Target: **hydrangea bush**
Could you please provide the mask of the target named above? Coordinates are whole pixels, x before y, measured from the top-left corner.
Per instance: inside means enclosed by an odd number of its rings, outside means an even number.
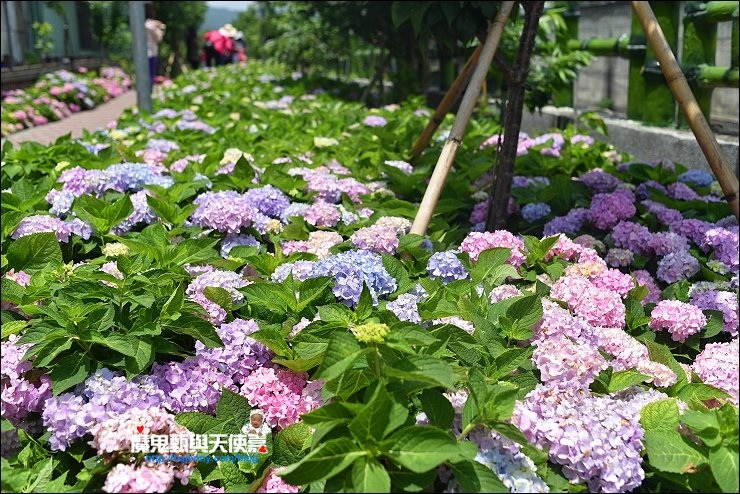
[[[99,72],[91,71],[84,67],[79,67],[76,72],[61,70],[45,74],[30,88],[2,91],[2,110],[0,114],[0,130],[3,137],[26,128],[34,127],[65,118],[75,113],[91,109],[100,104],[118,96],[130,89],[132,85],[132,78],[118,67],[102,67]]]
[[[253,64],[192,72],[154,91],[155,114],[127,111],[118,121],[78,142],[62,139],[50,147],[6,145],[2,155],[2,486],[4,491],[207,492],[519,492],[738,491],[738,227],[711,176],[673,163],[635,163],[606,144],[569,129],[540,136],[521,135],[507,229],[483,232],[492,165],[501,135],[494,123],[473,121],[426,237],[408,232],[443,139],[439,139],[413,165],[403,160],[429,117],[417,99],[371,110],[308,84],[279,67]],[[256,462],[152,462],[131,447],[134,431],[163,435],[239,434],[256,407],[273,430]]]

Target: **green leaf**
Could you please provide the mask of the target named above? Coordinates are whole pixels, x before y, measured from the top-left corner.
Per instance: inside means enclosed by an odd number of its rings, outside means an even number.
[[[318,312],[321,320],[328,323],[337,323],[347,325],[353,322],[354,318],[354,313],[349,308],[342,304],[330,304],[318,308]]]
[[[723,492],[730,493],[738,492],[740,487],[738,480],[739,476],[738,459],[738,450],[726,447],[712,448],[709,453],[709,464],[715,479]]]
[[[29,274],[42,268],[51,262],[61,264],[63,261],[61,249],[54,233],[44,232],[21,237],[11,242],[9,246],[6,254],[8,262],[17,272],[22,271],[28,272]]]
[[[470,266],[471,275],[473,282],[481,282],[487,279],[495,270],[497,268],[501,266],[507,261],[511,254],[511,249],[507,248],[493,248],[481,252],[476,262]]]
[[[250,335],[254,339],[262,343],[272,350],[276,355],[286,357],[292,357],[293,353],[286,341],[278,326],[274,325],[261,325],[260,330]]]
[[[53,394],[56,396],[70,388],[71,388],[82,382],[91,374],[92,363],[85,353],[75,353],[67,356],[59,360],[51,370],[51,376],[53,390]]]
[[[650,403],[642,408],[640,415],[640,422],[646,432],[648,431],[675,432],[679,422],[679,413],[676,398],[668,398]]]
[[[626,370],[613,373],[607,387],[607,393],[614,393],[643,382],[651,377],[631,370]]]
[[[296,463],[305,456],[304,446],[309,443],[313,434],[311,427],[304,422],[297,422],[282,430],[277,434],[274,444],[274,451],[272,459],[273,463],[281,466],[290,465]]]
[[[184,286],[182,283],[177,285],[177,289],[170,296],[167,301],[164,305],[162,309],[162,314],[170,317],[174,316],[179,315],[181,309],[183,304],[184,296]]]
[[[161,323],[162,331],[170,331],[174,333],[186,334],[200,341],[210,348],[223,347],[223,343],[216,332],[212,324],[195,315],[183,313],[183,315],[175,321],[168,321]]]
[[[203,293],[206,298],[211,301],[215,303],[228,312],[231,311],[233,305],[231,296],[229,292],[221,287],[209,286],[204,289]]]
[[[2,340],[6,340],[10,335],[17,334],[24,330],[28,324],[29,321],[19,320],[17,321],[11,321],[2,324],[1,335]]]
[[[276,312],[280,314],[284,314],[287,308],[295,310],[297,303],[293,294],[287,293],[285,288],[281,284],[270,282],[262,282],[258,283],[254,283],[243,288],[241,290],[245,295],[248,303],[251,305],[262,307],[270,311]]]
[[[518,297],[506,311],[506,316],[517,322],[519,326],[528,329],[535,325],[542,317],[543,313],[541,297],[534,295]]]
[[[394,400],[381,383],[377,386],[373,395],[365,406],[358,412],[356,416],[349,424],[349,431],[360,444],[369,444],[373,440],[378,442],[394,430],[402,425],[408,416],[408,409]]]
[[[320,445],[297,463],[288,466],[279,474],[285,482],[294,485],[303,485],[333,477],[343,471],[357,459],[366,455],[367,453],[358,449],[354,442],[346,437],[341,437],[329,441]]]
[[[391,484],[390,477],[384,466],[374,458],[364,457],[360,457],[354,463],[352,471],[353,492],[374,492],[381,493],[390,492],[390,488]]]
[[[706,463],[708,459],[692,444],[677,432],[663,430],[645,431],[644,441],[650,465],[659,470],[667,472],[685,474],[695,471],[697,467]]]
[[[459,452],[456,440],[447,432],[432,426],[409,426],[398,431],[388,439],[389,445],[384,453],[396,463],[416,473],[425,472],[456,456]]]
[[[451,366],[439,358],[423,356],[408,356],[392,365],[385,368],[385,374],[396,378],[427,383],[433,386],[441,386],[447,389],[454,389],[454,382],[455,378]]]
[[[364,321],[366,319],[371,315],[373,307],[373,301],[367,283],[363,282],[363,287],[357,306],[355,310],[356,317],[358,322]]]
[[[691,383],[680,388],[676,396],[683,401],[690,404],[697,405],[701,408],[704,401],[714,399],[726,399],[730,395],[719,389],[709,385],[698,383]]]
[[[395,257],[384,254],[382,255],[383,261],[383,265],[390,275],[396,280],[398,287],[397,293],[404,293],[413,288],[414,284],[411,280],[407,271],[402,262],[395,258]]]
[[[710,315],[707,323],[703,329],[701,333],[701,338],[705,339],[714,337],[720,333],[724,328],[724,317],[722,312],[718,311],[707,311]]]
[[[137,375],[143,373],[149,366],[153,362],[155,355],[151,336],[140,336],[131,340],[131,345],[134,355],[125,358],[127,372],[132,375]]]
[[[507,493],[509,490],[497,476],[487,467],[473,460],[468,460],[460,462],[452,463],[451,466],[460,487],[461,492]]]
[[[451,403],[438,391],[430,389],[426,389],[421,393],[420,398],[422,409],[427,416],[432,425],[436,426],[444,430],[451,428],[455,413]]]
[[[323,360],[316,374],[315,378],[319,379],[330,380],[334,379],[351,367],[359,357],[366,353],[371,349],[367,348],[363,349],[354,337],[348,333],[340,332],[335,332],[332,336],[330,340]]]

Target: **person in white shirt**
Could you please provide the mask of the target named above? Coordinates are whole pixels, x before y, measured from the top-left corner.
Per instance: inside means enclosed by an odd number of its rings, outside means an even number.
[[[166,25],[160,21],[155,19],[154,6],[150,3],[145,4],[146,16],[145,26],[147,34],[147,54],[149,62],[150,82],[151,87],[153,87],[159,63],[159,45],[162,41],[166,30]]]

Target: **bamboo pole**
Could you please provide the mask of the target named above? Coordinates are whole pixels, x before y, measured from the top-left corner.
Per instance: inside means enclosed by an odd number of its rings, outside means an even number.
[[[511,1],[501,2],[500,7],[495,19],[491,25],[479,59],[466,90],[448,139],[444,146],[424,195],[410,232],[421,235],[425,234],[444,185],[448,173],[452,165],[475,106],[483,82],[495,53],[506,23],[513,8],[515,2]]]
[[[476,48],[469,58],[465,65],[440,102],[434,114],[424,130],[414,145],[412,151],[411,162],[415,161],[421,154],[421,153],[428,145],[432,137],[448,112],[464,88],[476,66],[484,44],[480,43]]]
[[[654,52],[669,86],[714,174],[718,181],[735,217],[740,220],[740,204],[738,200],[738,178],[734,175],[693,95],[689,86],[667,42],[651,8],[647,1],[632,1],[632,7],[646,35],[651,48]]]

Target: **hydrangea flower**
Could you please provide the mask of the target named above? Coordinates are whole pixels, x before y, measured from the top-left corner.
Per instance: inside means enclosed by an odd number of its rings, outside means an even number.
[[[234,234],[239,233],[241,228],[250,226],[257,212],[246,196],[235,191],[222,191],[220,192],[206,192],[200,195],[193,201],[198,207],[193,213],[190,220],[192,224],[206,228]]]
[[[730,401],[737,407],[740,390],[739,377],[740,345],[737,338],[730,342],[722,343],[709,343],[697,357],[692,365],[692,369],[705,383],[716,387],[730,394]]]
[[[466,279],[469,277],[469,273],[458,258],[453,251],[446,251],[432,254],[428,261],[427,268],[427,273],[430,279],[439,279],[446,284],[453,281]]]
[[[540,202],[536,203],[529,203],[522,207],[521,212],[522,216],[527,223],[532,223],[545,217],[549,215],[551,211],[550,206],[545,203]]]
[[[526,249],[523,241],[506,230],[498,230],[493,232],[472,232],[467,235],[460,245],[460,251],[468,253],[472,262],[476,262],[481,252],[496,247],[511,249],[511,253],[507,262],[511,264],[515,267],[522,265],[526,260],[525,253]]]
[[[621,182],[619,179],[610,174],[598,169],[594,169],[580,176],[580,180],[585,184],[595,193],[608,193],[613,191]]]
[[[204,295],[204,291],[206,287],[216,287],[225,289],[231,297],[232,303],[237,304],[241,304],[245,296],[237,290],[249,284],[241,275],[233,272],[220,270],[214,270],[199,275],[189,284],[186,290],[186,294],[188,298],[202,306],[208,314],[208,318],[212,323],[216,324],[224,322],[226,318],[226,313],[224,309]]]
[[[337,207],[333,204],[322,201],[318,201],[305,209],[304,216],[306,222],[312,225],[320,227],[333,227],[340,221],[341,215]]]
[[[701,310],[693,305],[675,300],[663,300],[656,305],[651,314],[650,328],[654,330],[666,329],[671,334],[674,341],[683,342],[690,336],[699,332],[706,324],[707,320]]]
[[[386,226],[377,223],[369,227],[361,228],[354,232],[350,238],[351,245],[356,248],[372,251],[381,254],[385,254],[394,255],[399,245],[399,240],[397,235],[396,228],[390,225]]]
[[[364,124],[371,127],[383,127],[387,124],[387,120],[381,116],[375,115],[368,115],[363,121]]]
[[[386,305],[386,309],[392,312],[402,321],[420,323],[421,319],[418,310],[418,304],[420,298],[410,293],[406,293],[398,296],[396,300],[390,302]]]
[[[736,293],[732,293],[728,291],[709,290],[702,292],[694,292],[691,296],[690,303],[702,310],[717,310],[722,312],[724,321],[723,330],[734,337],[738,335],[739,318],[738,297]]]
[[[255,492],[260,493],[288,493],[292,494],[300,492],[300,486],[294,486],[283,481],[281,477],[278,475],[280,470],[273,468],[265,478],[262,484]]]
[[[20,338],[16,335],[10,335],[7,341],[2,342],[2,368],[0,374],[0,386],[1,392],[0,396],[1,416],[17,426],[26,421],[29,413],[41,412],[45,403],[52,395],[51,381],[48,375],[30,372],[34,366],[31,361],[23,360],[23,356],[32,345],[28,344],[20,345],[15,344]]]
[[[636,214],[635,201],[635,197],[633,193],[626,189],[618,189],[611,193],[606,193],[594,194],[589,211],[589,219],[594,226],[600,230],[610,230],[622,220],[626,220],[632,217]]]
[[[40,215],[32,215],[22,219],[10,237],[16,239],[36,233],[49,232],[54,233],[58,241],[66,243],[70,241],[70,235],[75,235],[79,236],[85,240],[88,240],[92,234],[92,229],[88,224],[77,218],[68,221],[64,221],[54,216]]]
[[[697,259],[687,252],[681,251],[669,253],[658,262],[657,277],[662,281],[668,284],[683,280],[689,279],[699,272],[699,263]]]

